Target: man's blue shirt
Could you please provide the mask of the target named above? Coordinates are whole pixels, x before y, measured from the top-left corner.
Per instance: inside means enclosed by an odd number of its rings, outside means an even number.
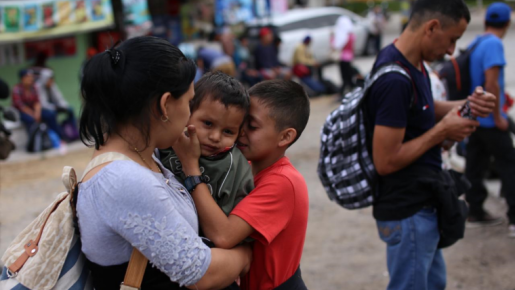
[[[470,44],[469,49],[478,41],[480,41],[470,57],[471,93],[478,86],[484,87],[485,83],[485,71],[493,67],[499,67],[500,69],[499,77],[500,95],[500,104],[499,108],[503,117],[507,118],[506,114],[501,110],[505,102],[504,85],[505,87],[504,78],[504,68],[506,64],[506,60],[504,54],[503,44],[500,38],[492,34],[480,35]],[[478,118],[481,127],[490,128],[496,127],[492,113],[487,118]]]

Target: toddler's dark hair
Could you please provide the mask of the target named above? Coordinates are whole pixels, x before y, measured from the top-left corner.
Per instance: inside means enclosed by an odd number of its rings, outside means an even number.
[[[200,106],[201,102],[207,98],[220,102],[227,107],[231,106],[235,106],[242,109],[247,113],[250,106],[249,94],[243,85],[236,79],[221,72],[207,72],[195,85],[195,96],[190,102],[190,109],[192,113]]]

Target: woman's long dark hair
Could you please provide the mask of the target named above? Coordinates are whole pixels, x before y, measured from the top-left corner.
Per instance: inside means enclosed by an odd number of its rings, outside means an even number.
[[[105,144],[107,140],[113,133],[118,133],[119,125],[132,125],[139,130],[145,141],[145,146],[149,145],[151,118],[159,118],[161,113],[159,102],[161,96],[168,91],[176,100],[187,92],[195,76],[196,71],[195,64],[186,58],[180,50],[165,40],[159,38],[146,36],[130,39],[118,46],[96,55],[89,60],[84,69],[84,74],[81,85],[81,92],[83,103],[80,121],[80,136],[83,143],[88,146],[94,145],[97,150]],[[157,109],[159,116],[152,114]]]

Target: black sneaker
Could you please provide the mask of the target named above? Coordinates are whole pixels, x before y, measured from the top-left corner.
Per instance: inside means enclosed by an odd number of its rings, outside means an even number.
[[[494,217],[487,213],[482,214],[484,215],[479,216],[473,215],[469,215],[467,220],[466,227],[467,228],[474,228],[499,225],[503,223],[503,218],[499,217]]]

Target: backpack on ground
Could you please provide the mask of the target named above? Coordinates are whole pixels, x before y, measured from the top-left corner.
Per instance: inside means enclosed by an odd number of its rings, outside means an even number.
[[[76,125],[74,121],[74,120],[69,118],[65,120],[61,123],[61,127],[65,138],[67,142],[70,142],[78,140],[80,136]]]
[[[470,72],[470,57],[475,49],[484,38],[483,36],[482,38],[478,39],[474,45],[468,49],[461,51],[460,55],[456,57],[451,57],[451,59],[443,64],[443,67],[439,70],[438,75],[446,87],[448,100],[462,100],[467,98],[472,90],[472,84]]]
[[[358,88],[344,97],[340,106],[328,116],[321,131],[321,146],[318,167],[318,175],[330,199],[347,209],[356,209],[370,206],[374,201],[374,185],[377,174],[367,144],[367,138],[371,143],[370,136],[371,131],[366,129],[365,119],[363,115],[363,105],[369,90],[375,82],[382,76],[389,73],[397,73],[403,75],[412,81],[409,72],[398,63],[389,63],[381,66],[366,77],[364,88]],[[416,99],[412,98],[410,108]]]
[[[86,264],[86,258],[81,250],[81,244],[76,215],[76,206],[78,194],[78,180],[74,169],[67,166],[63,168],[62,180],[67,190],[59,194],[55,200],[32,222],[19,234],[9,246],[2,257],[2,261],[5,265],[0,276],[0,289],[7,290],[28,290],[32,289],[45,290],[92,290],[93,286],[90,272]],[[145,256],[134,248],[126,271],[128,272],[120,289],[129,290],[139,289],[148,261]],[[132,160],[121,153],[109,152],[98,156],[89,163],[81,179],[91,170],[99,165],[118,160]]]
[[[29,135],[27,147],[27,151],[33,153],[40,152],[54,148],[54,141],[52,138],[51,133],[49,133],[49,129],[47,125],[43,123],[34,123],[29,130]]]

